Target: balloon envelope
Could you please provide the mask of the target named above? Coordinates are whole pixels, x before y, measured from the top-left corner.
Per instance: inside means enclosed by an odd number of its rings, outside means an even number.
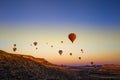
[[[63,41],[60,42],[63,43]]]
[[[78,57],[80,61],[81,58],[82,57]]]
[[[81,49],[82,54],[83,53],[83,49]]]
[[[14,53],[17,49],[18,48],[13,48]]]
[[[36,40],[33,44],[36,46],[37,44]]]
[[[59,54],[62,55],[63,51],[61,50],[59,50]]]
[[[53,45],[50,46],[53,47]]]
[[[13,44],[14,48],[16,45],[17,44]]]
[[[76,38],[76,34],[74,33],[70,33],[68,36],[68,37],[72,43],[73,43]]]
[[[93,62],[90,63],[93,64]]]
[[[70,56],[72,56],[72,53],[70,53]]]

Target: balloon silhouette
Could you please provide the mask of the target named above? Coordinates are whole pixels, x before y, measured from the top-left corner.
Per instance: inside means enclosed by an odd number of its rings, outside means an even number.
[[[17,49],[18,48],[13,48],[14,53]]]
[[[13,44],[14,47],[16,47],[16,44]]]
[[[53,45],[50,46],[53,47]]]
[[[68,36],[68,37],[72,43],[73,43],[76,38],[76,34],[74,33],[70,33]]]
[[[78,57],[80,61],[81,58],[82,57]]]
[[[59,54],[62,55],[63,51],[61,50],[59,50]]]
[[[93,65],[93,62],[91,62],[91,65]]]
[[[63,41],[60,42],[63,43]]]
[[[72,53],[68,54],[71,56],[72,56]]]
[[[36,46],[36,51],[38,49]]]
[[[36,40],[33,44],[34,44],[35,47],[37,44]]]
[[[83,49],[81,49],[82,54],[83,53]]]

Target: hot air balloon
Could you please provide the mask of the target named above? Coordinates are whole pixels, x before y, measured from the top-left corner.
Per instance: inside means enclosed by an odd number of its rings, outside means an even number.
[[[50,46],[53,47],[53,45]]]
[[[36,46],[36,51],[38,49]]]
[[[81,58],[82,57],[78,57],[80,61]]]
[[[17,49],[18,48],[13,48],[14,53]]]
[[[81,49],[82,54],[83,53],[83,49]]]
[[[13,44],[14,47],[16,47],[16,44]]]
[[[93,65],[93,62],[91,62],[91,65]]]
[[[76,38],[76,34],[74,33],[70,33],[68,36],[68,37],[72,43],[73,43]]]
[[[60,42],[63,43],[63,41]]]
[[[61,50],[59,50],[59,54],[62,55],[63,51]]]
[[[37,44],[36,40],[33,44],[34,44],[35,47]]]
[[[72,53],[68,54],[71,56],[72,56]]]

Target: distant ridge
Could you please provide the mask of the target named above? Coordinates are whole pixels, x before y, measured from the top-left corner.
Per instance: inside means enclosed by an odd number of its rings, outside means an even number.
[[[66,69],[68,68],[63,67],[50,63],[44,59],[42,58],[36,58],[31,56],[25,55],[16,54],[8,53],[4,51],[0,50],[0,80],[76,80],[76,76],[75,78],[74,72],[71,72],[73,71]]]

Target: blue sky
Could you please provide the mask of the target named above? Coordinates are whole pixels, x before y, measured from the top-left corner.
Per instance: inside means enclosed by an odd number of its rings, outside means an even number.
[[[12,50],[12,46],[15,42],[17,45],[18,49],[16,53],[26,54],[31,55],[37,57],[42,57],[46,59],[51,62],[56,63],[63,64],[61,63],[67,64],[87,64],[91,61],[93,61],[97,63],[97,64],[110,63],[118,63],[119,65],[120,59],[119,57],[120,49],[120,0],[0,0],[0,49],[10,52],[14,52]],[[68,38],[68,34],[70,33],[72,32],[76,33],[77,37],[74,44],[72,44]],[[37,54],[33,47],[29,47],[34,41],[38,41],[39,44]],[[81,48],[85,49],[85,53],[82,58],[81,63],[76,58],[80,56],[80,51],[79,53],[80,48]],[[65,53],[64,54],[61,59],[58,53],[58,49],[63,49]],[[69,51],[75,53],[74,58],[68,56],[69,52]],[[63,45],[59,42],[63,39],[64,43]],[[52,49],[51,49],[51,45],[57,46]],[[50,43],[48,44],[50,45],[46,46],[46,42]],[[55,56],[51,56],[51,54],[53,55]]]
[[[120,1],[118,0],[1,0],[0,3],[0,22],[3,23],[31,23],[35,24],[37,23],[50,24],[68,24],[72,23],[75,24],[90,24],[115,25],[120,25]]]

